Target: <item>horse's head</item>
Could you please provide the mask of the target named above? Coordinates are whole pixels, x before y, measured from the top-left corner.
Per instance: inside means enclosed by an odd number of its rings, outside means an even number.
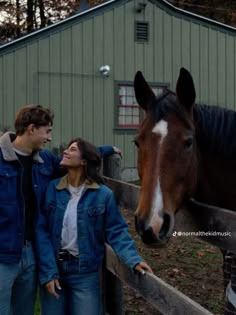
[[[195,90],[192,78],[189,72],[182,68],[177,82],[176,94],[167,90],[163,95],[156,97],[140,72],[137,72],[134,82],[136,99],[140,106],[144,109],[146,114],[143,122],[135,137],[135,143],[138,149],[138,171],[142,183],[139,202],[135,215],[136,229],[144,242],[148,244],[159,243],[165,243],[170,237],[173,231],[176,211],[181,207],[186,200],[190,198],[194,190],[196,182],[197,160],[196,154],[195,131],[193,119],[193,107],[195,99]]]

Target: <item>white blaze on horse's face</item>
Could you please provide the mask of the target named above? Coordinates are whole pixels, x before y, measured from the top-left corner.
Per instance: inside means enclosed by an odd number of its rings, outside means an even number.
[[[160,136],[161,137],[160,144],[162,143],[164,139],[167,135],[168,131],[168,125],[167,121],[163,120],[161,120],[153,127],[152,132]]]
[[[138,148],[138,169],[142,184],[138,206],[135,215],[135,220],[136,230],[139,234],[144,242],[148,244],[165,242],[171,237],[175,219],[174,215],[176,211],[186,199],[190,196],[196,181],[195,170],[197,166],[197,157],[194,157],[192,153],[195,147],[193,144],[195,127],[193,121],[193,106],[195,102],[196,94],[192,76],[186,69],[181,68],[180,72],[176,85],[176,94],[166,90],[161,97],[156,97],[152,90],[140,71],[136,73],[134,81],[135,94],[137,102],[146,114],[145,118],[138,131],[136,137],[136,144]],[[176,161],[178,156],[178,163],[184,164],[184,170],[180,169]],[[168,120],[168,124],[164,119],[159,120],[161,116]],[[185,187],[183,179],[186,179],[187,187]],[[153,121],[160,120],[154,126]]]
[[[155,189],[154,196],[151,207],[151,210],[149,220],[149,224],[152,228],[154,233],[157,235],[163,223],[163,195],[161,190],[160,181],[160,177],[158,177]],[[159,151],[162,148],[160,147],[163,142],[164,138],[167,136],[168,132],[168,125],[167,121],[163,120],[161,120],[153,127],[152,132],[156,134],[160,137],[159,147]]]
[[[160,185],[160,181],[158,177],[157,184],[157,185],[155,189],[154,197],[152,202],[150,215],[149,220],[149,226],[151,226],[153,231],[155,235],[159,235],[158,234],[164,221],[163,216],[163,197]]]

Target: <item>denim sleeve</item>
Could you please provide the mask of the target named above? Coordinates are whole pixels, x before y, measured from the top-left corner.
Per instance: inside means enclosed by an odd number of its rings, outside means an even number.
[[[128,226],[125,221],[116,204],[115,198],[113,193],[111,191],[107,204],[106,209],[105,228],[105,232],[106,242],[112,247],[115,252],[120,258],[129,268],[133,269],[136,264],[144,260],[138,253],[133,239],[131,237],[128,232]]]
[[[105,146],[101,146],[97,147],[97,149],[101,154],[103,159],[104,158],[105,158],[115,153],[114,152],[113,146],[107,145],[103,145]]]
[[[60,166],[60,163],[62,158],[61,156],[57,156],[52,154],[53,170],[54,168],[53,178],[58,178],[63,176],[68,172],[65,169]]]
[[[47,211],[48,213],[47,205],[50,203],[48,199],[52,200],[54,196],[52,186],[52,182],[50,182],[46,194],[46,199],[45,206],[40,209],[37,214],[36,226],[35,231],[35,247],[38,267],[39,273],[39,278],[40,284],[44,284],[53,279],[59,278],[59,275],[55,256],[53,247],[51,242],[48,228],[47,217]]]
[[[44,154],[43,159],[45,162],[45,163],[49,163],[52,166],[53,170],[52,179],[58,178],[63,176],[65,175],[67,171],[60,166],[60,164],[62,157],[60,156],[54,155],[51,151],[47,150],[44,150]]]

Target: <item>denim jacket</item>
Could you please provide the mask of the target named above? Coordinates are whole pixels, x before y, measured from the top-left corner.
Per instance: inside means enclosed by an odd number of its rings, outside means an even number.
[[[0,139],[0,263],[16,263],[20,260],[24,239],[24,233],[25,229],[24,222],[25,211],[24,206],[24,202],[22,190],[22,175],[23,169],[16,155],[11,142],[15,139],[15,134],[11,133],[5,133]],[[39,210],[44,195],[45,189],[48,183],[55,175],[59,170],[59,158],[54,156],[48,150],[43,150],[40,152],[36,152],[33,158],[32,175],[32,183],[34,192],[36,197],[37,207]]]
[[[90,273],[98,270],[104,257],[105,242],[111,245],[115,252],[126,265],[132,268],[138,263],[143,260],[138,254],[133,241],[129,235],[127,225],[117,207],[112,191],[104,185],[98,185],[96,182],[91,184],[86,184],[80,200],[79,201],[77,207],[78,241],[79,261],[80,273]],[[41,212],[36,229],[36,251],[38,256],[39,266],[39,273],[40,283],[43,284],[55,278],[59,278],[57,263],[57,257],[61,244],[61,236],[64,214],[71,195],[68,189],[67,175],[61,179],[57,179],[51,182],[47,188],[45,205]]]
[[[22,174],[23,170],[11,143],[16,137],[14,133],[6,132],[0,139],[0,263],[15,263],[19,262],[21,255],[24,241],[25,221],[23,193],[22,192]],[[54,156],[49,150],[42,150],[41,152],[36,152],[33,159],[32,176],[32,183],[37,203],[36,216],[44,200],[45,192],[47,185],[51,179],[61,176],[62,173],[59,165],[61,158]],[[98,148],[103,156],[107,156],[114,152],[113,147],[109,146],[103,146]]]

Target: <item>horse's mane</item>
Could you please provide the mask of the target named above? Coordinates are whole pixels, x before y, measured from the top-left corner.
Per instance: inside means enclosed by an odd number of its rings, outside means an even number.
[[[194,105],[194,118],[196,129],[196,135],[198,143],[206,150],[211,153],[230,158],[236,158],[236,112],[223,108],[217,106],[201,105]]]
[[[215,154],[229,158],[236,158],[236,112],[215,106],[203,105],[195,104],[193,109],[194,119],[196,130],[196,137],[199,147],[211,154]],[[176,102],[176,94],[168,90],[156,99],[154,103],[159,105],[151,107],[152,116],[155,121],[156,122],[162,119],[169,113],[174,112],[188,128],[190,125],[186,114]]]

